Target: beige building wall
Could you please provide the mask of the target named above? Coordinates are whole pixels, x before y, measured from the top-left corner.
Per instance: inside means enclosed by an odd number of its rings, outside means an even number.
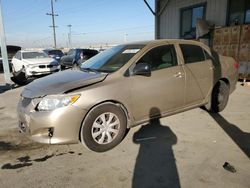
[[[180,36],[180,21],[181,9],[187,7],[192,6],[197,4],[206,3],[206,20],[213,24],[215,24],[215,26],[225,26],[226,24],[227,6],[228,0],[169,0],[157,0],[155,1],[156,9],[156,15],[159,14],[160,10],[164,7],[164,4],[168,1],[168,3],[164,10],[162,11],[161,15],[156,16],[155,24],[156,30],[156,38],[179,38]]]

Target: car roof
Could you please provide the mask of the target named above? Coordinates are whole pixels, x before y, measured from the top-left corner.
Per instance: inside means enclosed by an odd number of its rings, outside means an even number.
[[[156,40],[142,41],[127,43],[127,45],[157,45],[169,43],[170,44],[183,44],[198,45],[203,47],[204,48],[208,49],[210,48],[206,45],[198,41],[194,40],[177,39],[158,39]]]
[[[57,49],[43,49],[43,51],[61,51],[63,50]]]
[[[153,44],[164,43],[168,42],[166,43],[173,43],[171,44],[176,43],[186,43],[195,44],[199,43],[200,45],[200,42],[193,40],[177,39],[159,39],[155,40],[141,41],[128,43],[126,44],[137,45],[142,45]]]
[[[68,50],[94,50],[96,49],[84,48],[72,48],[70,49]]]
[[[20,50],[21,53],[26,52],[36,52],[45,53],[41,50]]]

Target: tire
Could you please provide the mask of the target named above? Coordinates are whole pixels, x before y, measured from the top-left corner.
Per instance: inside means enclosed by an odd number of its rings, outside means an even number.
[[[20,86],[26,85],[28,82],[28,77],[26,75],[25,71],[25,67],[21,68],[23,69],[17,72],[15,70],[15,66],[14,68],[13,64],[11,64],[12,68],[12,75],[11,80],[16,84]]]
[[[81,143],[89,149],[96,152],[104,152],[109,150],[113,148],[119,144],[123,139],[127,131],[127,121],[126,116],[124,112],[121,108],[114,104],[110,103],[106,103],[96,107],[89,112],[83,122],[81,128],[80,133]]]
[[[13,73],[13,76],[11,78],[12,81],[16,84],[20,86],[26,85],[28,81],[28,79],[25,74],[26,73],[21,72],[17,74]]]
[[[224,81],[220,80],[221,81],[217,82],[213,89],[211,96],[207,105],[205,105],[205,107],[208,111],[216,113],[220,112],[225,109],[226,106],[228,101],[229,95],[229,87]]]
[[[62,65],[60,65],[61,72],[62,71],[66,69],[66,66]]]

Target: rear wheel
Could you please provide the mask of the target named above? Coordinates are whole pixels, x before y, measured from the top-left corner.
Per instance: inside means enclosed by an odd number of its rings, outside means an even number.
[[[16,84],[20,86],[26,85],[28,80],[28,76],[27,78],[25,71],[25,67],[21,68],[23,69],[21,70],[17,72],[16,72],[14,67],[13,64],[11,64],[12,68],[12,75],[11,80]]]
[[[229,87],[224,81],[220,80],[221,81],[217,82],[213,89],[211,96],[207,105],[205,106],[208,111],[214,112],[218,112],[223,111],[226,106],[228,101],[229,95]]]
[[[124,137],[126,133],[126,124],[127,120],[124,111],[119,107],[114,104],[109,103],[107,104],[103,104],[91,110],[85,119],[82,125],[80,133],[81,141],[85,146],[91,150],[98,152],[103,152],[111,149],[120,143]]]

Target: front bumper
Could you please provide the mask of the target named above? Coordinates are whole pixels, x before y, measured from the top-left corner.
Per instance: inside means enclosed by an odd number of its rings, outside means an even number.
[[[49,74],[60,70],[60,66],[58,65],[59,66],[46,67],[49,65],[41,65],[37,66],[31,67],[26,67],[25,72],[26,70],[26,75],[29,76],[34,76],[38,75]],[[43,68],[38,67],[40,66]]]
[[[64,107],[51,111],[44,111],[40,112],[34,110],[36,105],[30,98],[30,104],[24,104],[23,100],[20,100],[17,107],[17,110],[19,122],[19,130],[28,137],[33,140],[40,143],[51,144],[67,144],[78,143],[79,139],[79,133],[82,121],[86,113],[86,111],[75,106],[71,105]]]

